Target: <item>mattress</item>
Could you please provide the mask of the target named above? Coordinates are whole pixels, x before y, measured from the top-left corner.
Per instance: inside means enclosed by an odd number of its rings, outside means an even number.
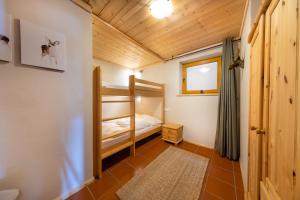
[[[130,118],[129,117],[110,121],[102,123],[102,138],[107,138],[102,141],[102,148],[106,148],[110,146],[118,143],[129,138],[129,133],[122,135],[114,137],[110,137],[116,135],[121,132],[120,131],[124,130],[129,129],[130,125]],[[144,133],[159,127],[159,125],[160,127],[162,122],[158,119],[154,117],[147,115],[136,114],[135,121],[135,136],[138,136]]]
[[[127,139],[129,139],[130,134],[128,133],[114,138],[109,138],[105,140],[102,141],[102,149],[104,149],[121,142]],[[161,124],[157,124],[157,125],[152,126],[144,128],[145,129],[141,129],[135,132],[135,136],[138,137],[136,136],[142,135],[142,134],[159,127],[161,126]]]

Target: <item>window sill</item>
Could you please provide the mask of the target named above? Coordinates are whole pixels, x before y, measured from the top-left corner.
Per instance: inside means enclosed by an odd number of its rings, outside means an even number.
[[[217,93],[213,93],[215,94],[179,94],[175,95],[178,97],[189,96],[219,96],[219,94]]]

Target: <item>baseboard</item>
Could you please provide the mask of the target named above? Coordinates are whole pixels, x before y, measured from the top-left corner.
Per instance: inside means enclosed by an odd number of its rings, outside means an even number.
[[[53,199],[54,200],[62,200],[66,199],[72,195],[76,193],[86,186],[90,184],[90,183],[94,181],[94,177],[91,178],[87,180],[80,186],[76,188],[69,192],[67,193],[69,194],[64,195],[60,195],[60,196]]]
[[[188,140],[184,138],[183,137],[183,141],[185,141],[185,142],[193,144],[197,146],[202,147],[209,149],[214,150],[214,148],[208,147],[204,145],[196,143],[192,141]]]

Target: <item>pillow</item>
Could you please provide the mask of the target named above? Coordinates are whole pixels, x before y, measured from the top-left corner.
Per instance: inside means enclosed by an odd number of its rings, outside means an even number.
[[[152,116],[148,115],[142,115],[142,118],[152,125],[161,124],[162,122],[162,121]]]
[[[135,122],[135,129],[137,130],[145,128],[151,126],[151,123],[150,123],[146,120],[145,119],[136,117]],[[116,122],[119,126],[124,127],[129,127],[130,125],[130,118],[125,118],[117,120],[117,122]]]
[[[104,139],[105,137],[110,135],[117,131],[119,131],[123,129],[122,127],[121,127],[117,124],[113,122],[103,122],[102,125],[102,135]]]
[[[140,119],[136,118],[135,123],[135,129],[138,130],[143,129],[147,127],[152,126],[150,125],[152,124],[147,121],[143,119]]]

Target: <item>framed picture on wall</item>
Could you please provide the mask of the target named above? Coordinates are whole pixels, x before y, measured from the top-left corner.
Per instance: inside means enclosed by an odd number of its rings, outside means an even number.
[[[3,61],[11,62],[12,60],[12,37],[11,24],[12,20],[11,19],[11,15],[1,12],[0,15],[0,60]]]
[[[52,31],[40,26],[34,24],[28,21],[24,20],[20,20],[21,42],[21,64],[31,65],[39,67],[53,69],[62,71],[66,71],[66,56],[65,41],[65,37],[63,34]]]

